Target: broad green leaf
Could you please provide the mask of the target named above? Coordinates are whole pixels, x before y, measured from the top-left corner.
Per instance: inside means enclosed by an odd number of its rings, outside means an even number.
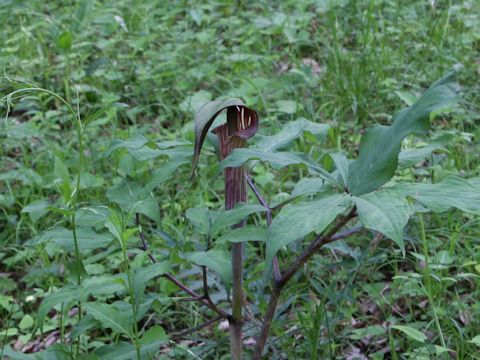
[[[457,96],[459,89],[458,85],[455,81],[455,74],[451,73],[433,84],[412,106],[399,112],[395,115],[391,126],[377,125],[367,130],[361,140],[359,157],[349,165],[348,180],[348,189],[354,195],[358,196],[376,190],[392,178],[397,168],[399,154],[402,140],[407,136],[414,133],[419,134],[426,134],[430,128],[430,114],[452,103]]]
[[[427,340],[427,336],[426,336],[421,332],[413,327],[400,325],[393,325],[389,327],[401,331],[405,334],[410,338],[416,341],[422,342],[423,343]]]
[[[107,196],[109,200],[119,205],[123,211],[127,212],[131,211],[143,214],[147,216],[158,223],[160,222],[160,211],[158,203],[150,192],[146,192],[141,184],[135,181],[126,179],[118,184],[111,187],[107,190]]]
[[[335,178],[329,173],[304,155],[290,152],[271,152],[259,149],[249,148],[234,149],[231,154],[221,162],[221,168],[222,170],[228,167],[239,167],[243,165],[249,160],[254,159],[267,162],[275,169],[279,169],[291,165],[305,165],[311,173],[317,175],[334,184],[336,184]]]
[[[72,45],[72,34],[69,32],[65,32],[61,34],[57,40],[57,44],[60,50],[64,51],[62,52],[67,52],[71,49]]]
[[[231,258],[229,253],[225,251],[213,249],[205,252],[195,252],[188,255],[188,258],[194,263],[201,266],[205,266],[209,269],[217,273],[220,277],[224,283],[227,288],[229,288],[232,276],[232,271]]]
[[[163,274],[167,273],[170,269],[170,265],[167,263],[155,263],[138,269],[137,268],[133,277],[133,288],[135,297],[135,301],[138,303],[142,300],[148,281]]]
[[[475,345],[480,347],[480,335],[478,335],[474,337],[468,342],[475,344]]]
[[[400,191],[414,199],[429,210],[439,213],[447,211],[452,208],[456,208],[467,213],[480,214],[480,187],[472,185],[469,181],[453,176],[447,176],[439,182],[434,184],[428,183],[396,184],[393,189]]]
[[[322,198],[318,200],[285,206],[273,220],[269,233],[266,250],[266,256],[267,264],[270,264],[275,254],[284,246],[313,232],[320,233],[326,229],[336,218],[339,215],[347,211],[351,205],[351,198],[343,194],[334,194]]]
[[[152,191],[159,185],[164,183],[169,180],[177,174],[178,174],[179,168],[182,165],[190,162],[190,159],[185,157],[179,156],[168,161],[160,165],[157,170],[153,172],[153,174],[148,178],[150,179],[146,185],[142,189],[138,194],[138,198],[145,198],[149,196],[151,191]]]
[[[51,242],[56,244],[65,250],[70,253],[74,251],[74,239],[72,230],[61,227],[55,227],[57,228],[44,232],[26,243],[34,245]],[[78,244],[81,251],[89,250],[93,250],[107,246],[113,239],[113,236],[107,232],[98,233],[89,227],[79,226],[76,231]],[[47,247],[47,252],[51,253]]]
[[[186,98],[179,106],[182,111],[187,112],[195,112],[204,104],[212,100],[212,94],[209,92],[205,90],[201,90]]]
[[[241,204],[236,205],[235,208],[228,210],[222,210],[212,211],[212,223],[210,231],[211,236],[213,236],[221,230],[229,228],[229,227],[237,224],[250,215],[255,213],[264,212],[265,208],[260,205],[254,205],[239,203]]]
[[[110,216],[111,210],[106,206],[95,206],[91,207],[81,208],[76,211],[76,222],[79,227],[83,227],[90,226],[98,229],[103,227],[106,219]]]
[[[27,314],[23,316],[23,317],[19,324],[19,328],[22,330],[24,330],[30,328],[34,325],[34,319],[29,315]]]
[[[277,107],[277,111],[284,113],[291,114],[293,114],[297,112],[297,102],[292,100],[279,100],[275,102]]]
[[[126,285],[127,283],[126,274],[117,274],[115,275],[107,275],[91,277],[85,279],[82,283],[82,288],[85,293],[89,295],[100,296],[110,296],[116,294],[120,294],[124,293],[127,289]]]
[[[168,340],[168,336],[165,331],[161,326],[157,325],[150,327],[142,336],[140,340],[142,346],[152,343],[160,341],[166,341]]]
[[[104,183],[104,179],[100,176],[96,176],[90,173],[83,171],[80,180],[80,189],[84,189],[101,187]]]
[[[79,286],[75,285],[67,285],[57,291],[46,296],[43,300],[39,307],[37,317],[38,326],[43,330],[43,324],[46,316],[49,311],[55,306],[61,303],[67,304],[72,303],[76,301],[83,301],[86,297],[83,291]]]
[[[186,211],[186,216],[192,223],[199,233],[211,237],[215,235],[220,231],[228,228],[233,225],[237,224],[251,214],[265,211],[264,207],[260,205],[253,205],[240,203],[235,208],[228,210],[209,210],[206,208],[191,208]]]
[[[58,157],[55,157],[54,168],[54,175],[65,182],[69,183],[70,181],[70,177],[68,169],[63,160]]]
[[[407,106],[411,106],[417,101],[417,97],[415,95],[402,91],[395,91],[395,92],[399,98],[403,101],[404,101]]]
[[[345,187],[347,186],[348,180],[348,169],[350,161],[347,159],[345,154],[343,153],[333,153],[329,155],[332,159],[336,167],[339,176],[340,182]]]
[[[80,335],[93,328],[99,327],[101,323],[97,321],[93,316],[89,315],[86,316],[82,317],[82,319],[75,325],[74,326],[70,335],[70,338],[73,339],[77,338]]]
[[[265,242],[268,236],[268,232],[266,228],[259,226],[248,225],[243,227],[231,230],[226,233],[216,240],[216,243],[220,243],[219,244],[227,242],[236,243],[240,242],[255,241]]]
[[[110,156],[115,150],[124,148],[136,159],[140,161],[150,160],[164,154],[163,151],[156,148],[152,148],[147,145],[155,143],[151,142],[142,134],[136,133],[126,140],[117,139],[113,141],[109,149],[104,153],[104,157]]]
[[[399,169],[407,168],[415,165],[429,156],[434,152],[438,152],[440,151],[445,152],[449,152],[444,147],[438,144],[431,144],[420,148],[400,150],[402,151],[399,154],[398,161],[398,165]]]
[[[403,238],[404,229],[413,211],[412,207],[408,202],[404,194],[398,191],[388,190],[381,190],[354,198],[360,221],[365,228],[375,230],[392,239],[401,249],[405,254],[405,248]]]
[[[325,180],[318,178],[310,178],[304,177],[298,181],[295,185],[293,190],[291,194],[292,197],[296,197],[304,195],[317,193],[326,190],[326,185]]]
[[[303,132],[309,132],[314,135],[326,135],[330,127],[328,124],[319,124],[311,122],[303,118],[301,118],[294,121],[290,122],[283,126],[281,131],[276,134],[269,136],[262,136],[256,135],[261,138],[255,143],[254,148],[256,148],[268,152],[283,148],[290,144],[294,140],[302,136]]]
[[[204,140],[209,129],[215,119],[221,112],[229,107],[236,106],[245,106],[242,100],[235,98],[224,100],[217,100],[209,102],[199,108],[195,115],[195,140],[194,157],[192,167],[192,174],[198,163],[200,153]]]
[[[51,202],[47,200],[39,200],[29,204],[22,209],[22,213],[28,213],[33,222],[35,222],[48,213],[49,211],[48,207],[51,206]]]
[[[91,360],[95,359],[108,360],[129,360],[136,359],[137,355],[135,346],[131,344],[124,342],[120,342],[112,345],[107,345],[95,350],[94,355],[96,356]],[[141,353],[142,359],[154,359],[156,354],[159,350],[161,346],[165,344],[169,340],[166,338],[161,338],[159,340],[142,345],[141,349]]]
[[[128,335],[131,339],[133,336],[132,329],[129,320],[125,317],[123,313],[115,307],[107,304],[94,302],[90,302],[85,305],[86,312],[97,320],[105,327],[109,328],[118,333]]]
[[[194,226],[197,232],[203,235],[208,235],[210,231],[211,223],[211,217],[210,210],[205,207],[200,208],[191,208],[187,209],[186,213],[186,217]]]
[[[13,360],[72,360],[71,349],[66,345],[61,344],[57,343],[50,346],[44,351],[42,351],[30,354],[15,351],[8,345],[4,348],[2,360],[4,359]],[[1,349],[0,353],[2,353]]]

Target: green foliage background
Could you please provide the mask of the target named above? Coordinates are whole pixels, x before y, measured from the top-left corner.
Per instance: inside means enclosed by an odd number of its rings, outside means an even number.
[[[228,335],[215,326],[194,336],[191,342],[168,340],[166,336],[201,323],[208,314],[194,303],[178,301],[176,288],[158,276],[171,268],[195,289],[201,289],[198,267],[190,265],[191,254],[201,254],[210,235],[195,218],[223,205],[223,180],[208,136],[195,180],[189,180],[194,137],[193,112],[205,102],[218,97],[240,97],[260,114],[259,146],[269,147],[267,135],[277,134],[301,117],[319,125],[301,124],[297,138],[274,140],[305,154],[329,171],[335,170],[334,153],[342,151],[356,158],[362,130],[374,124],[390,125],[391,115],[412,102],[433,82],[457,64],[464,64],[459,76],[464,97],[459,106],[433,120],[435,131],[429,134],[430,148],[421,153],[427,138],[408,137],[402,144],[404,170],[397,171],[396,180],[439,181],[452,173],[465,178],[480,175],[479,142],[480,3],[473,1],[310,0],[282,1],[14,1],[5,0],[0,8],[0,68],[5,70],[0,86],[1,97],[27,86],[23,80],[63,96],[81,116],[84,123],[82,162],[74,118],[59,99],[46,92],[24,92],[22,97],[2,100],[0,130],[0,338],[2,349],[43,351],[42,332],[57,339],[44,358],[63,358],[63,350],[76,353],[67,338],[79,338],[80,353],[115,359],[135,357],[134,339],[141,342],[145,357],[163,347],[159,358],[228,358]],[[477,217],[454,212],[413,216],[404,234],[406,257],[391,240],[372,241],[371,233],[335,243],[316,257],[283,295],[277,323],[272,332],[271,358],[385,358],[442,358],[441,338],[457,359],[478,358],[480,327],[479,319],[480,231]],[[305,167],[273,168],[257,161],[251,173],[271,204],[278,204],[301,191],[308,173]],[[258,248],[248,244],[246,290],[254,316],[264,311],[263,264],[258,262]],[[138,246],[139,238],[131,214],[141,212],[143,228],[160,263],[152,266]],[[75,263],[71,210],[76,212],[76,225],[83,266]],[[210,273],[215,301],[227,297],[219,275]],[[265,238],[261,211],[249,220],[259,228],[258,241]],[[78,324],[74,306],[76,300],[84,300],[82,324]],[[80,191],[73,202],[71,191],[80,172]],[[257,333],[255,322],[245,328],[247,339]],[[128,291],[127,273],[140,286]],[[281,255],[286,264],[294,256],[285,250]],[[300,250],[302,243],[293,243],[289,249]],[[24,357],[10,352],[11,359]]]

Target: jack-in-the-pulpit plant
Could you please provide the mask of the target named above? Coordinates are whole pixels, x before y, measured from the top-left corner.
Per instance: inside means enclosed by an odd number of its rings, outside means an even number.
[[[247,148],[245,141],[257,131],[258,119],[255,111],[248,108],[238,99],[218,100],[206,104],[198,111],[195,121],[196,139],[194,159],[194,169],[197,164],[200,149],[210,126],[222,110],[227,109],[227,123],[214,129],[218,138],[221,163],[225,178],[225,199],[226,209],[232,209],[237,202],[247,203],[245,179],[262,206],[266,215],[268,231],[264,236],[265,250],[266,285],[271,284],[270,298],[259,329],[252,357],[257,360],[263,356],[274,316],[281,294],[288,282],[323,245],[347,237],[364,230],[369,230],[391,239],[405,252],[403,233],[409,219],[417,211],[444,212],[454,207],[468,213],[480,214],[480,191],[478,179],[463,179],[457,176],[447,176],[437,182],[391,182],[397,170],[409,166],[401,149],[403,140],[410,135],[422,136],[429,135],[430,121],[455,106],[460,91],[453,71],[436,82],[411,106],[398,112],[393,118],[391,125],[377,125],[367,130],[362,137],[358,157],[352,160],[343,153],[328,153],[336,168],[334,172],[328,172],[315,161],[301,154],[278,150],[300,136],[305,131],[313,133],[320,132],[319,125],[303,119],[290,124],[277,135],[262,137]],[[263,198],[244,168],[244,163],[253,159],[267,162],[275,169],[296,164],[306,167],[311,177],[286,201],[272,209]],[[242,233],[231,233],[232,249],[232,313],[228,315],[230,323],[232,359],[242,358],[242,308],[245,304],[241,289],[243,272],[242,257],[242,244],[247,241],[260,240],[262,235],[255,236],[253,231],[245,231],[244,235],[251,238],[239,239]],[[277,257],[284,251],[288,251],[290,244],[300,239],[310,240],[291,264],[279,264]],[[256,210],[244,210],[245,217]],[[310,201],[305,199],[306,194],[314,196]]]
[[[258,126],[258,117],[255,111],[248,108],[238,99],[230,99],[232,100],[211,102],[200,109],[195,120],[196,138],[193,168],[195,167],[206,133],[220,112],[225,109],[227,110],[227,119],[225,123],[215,128],[213,132],[217,135],[219,147],[220,159],[225,159],[234,149],[245,148],[248,140],[256,133]],[[242,328],[243,318],[242,314],[243,302],[243,242],[232,244],[232,311],[229,317],[232,359],[242,359]],[[238,203],[247,203],[247,187],[244,166],[228,167],[224,169],[225,187],[225,210],[232,210]],[[234,229],[243,226],[243,219],[240,223],[233,225]]]

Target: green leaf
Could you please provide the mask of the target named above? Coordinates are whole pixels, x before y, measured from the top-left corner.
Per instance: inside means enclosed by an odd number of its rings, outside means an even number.
[[[94,354],[95,356],[95,360],[99,359],[104,360],[129,360],[137,358],[136,349],[134,345],[124,342],[120,342],[112,345],[107,345],[95,350]],[[161,338],[159,340],[142,345],[141,349],[141,353],[142,359],[153,359],[161,346],[167,342],[167,339]]]
[[[336,180],[332,175],[302,154],[287,152],[271,152],[263,150],[251,148],[242,148],[240,149],[234,149],[230,155],[222,161],[220,166],[222,170],[228,167],[240,167],[248,161],[252,159],[255,159],[267,162],[275,169],[279,169],[291,165],[305,165],[311,173],[317,175],[334,184],[337,184]]]
[[[188,255],[188,258],[194,263],[201,266],[205,266],[209,269],[217,273],[220,277],[224,283],[227,288],[229,288],[232,276],[232,271],[231,258],[229,253],[225,251],[213,249],[205,252],[195,252]]]
[[[220,231],[228,228],[233,225],[237,224],[251,214],[265,211],[264,207],[260,205],[252,205],[240,203],[235,206],[235,208],[228,210],[222,210],[212,211],[205,208],[191,208],[187,210],[186,215],[187,219],[192,222],[196,229],[199,233],[211,237],[215,235]]]
[[[160,341],[164,342],[168,340],[168,336],[165,331],[161,326],[157,325],[150,327],[142,336],[140,340],[142,347],[146,345]]]
[[[263,212],[267,209],[260,205],[254,205],[239,203],[233,209],[227,210],[222,210],[212,211],[212,223],[210,231],[210,235],[213,236],[221,230],[229,228],[229,227],[237,224],[250,215],[256,213]]]
[[[403,253],[405,253],[405,248],[403,238],[404,229],[413,211],[412,207],[408,202],[404,194],[398,191],[388,190],[382,190],[367,194],[354,198],[356,204],[360,222],[366,228],[378,231],[391,239],[400,247]]]
[[[426,337],[423,333],[416,329],[412,327],[400,325],[393,325],[389,327],[403,332],[405,334],[410,338],[416,341],[423,343],[427,340],[427,335]]]
[[[170,265],[167,263],[155,263],[138,269],[137,268],[133,277],[133,288],[136,302],[140,303],[143,297],[148,281],[154,278],[166,273],[170,271]]]
[[[278,100],[277,102],[276,100],[277,111],[288,114],[293,114],[297,112],[297,102],[292,100]]]
[[[324,197],[318,200],[285,206],[274,219],[271,226],[267,243],[266,252],[266,258],[267,264],[270,264],[275,254],[284,246],[313,232],[320,233],[326,229],[336,218],[339,215],[347,211],[351,205],[351,198],[343,194],[336,194]]]
[[[6,345],[3,351],[3,356],[7,357],[11,360],[45,360],[44,354],[45,353],[41,352],[30,354],[15,351],[8,345]],[[4,336],[4,332],[0,332],[0,336]]]
[[[439,213],[447,211],[452,208],[457,208],[463,212],[475,214],[480,214],[480,187],[474,186],[468,181],[455,176],[447,176],[438,183],[433,184],[429,183],[398,184],[393,187],[394,190],[400,191],[412,198],[431,211]]]
[[[59,37],[57,41],[57,44],[60,49],[65,52],[67,52],[71,49],[72,45],[72,34],[69,32],[63,32]]]
[[[404,101],[407,106],[411,106],[417,101],[417,97],[415,95],[402,91],[395,91],[395,92],[399,98],[403,101]]]
[[[398,165],[399,169],[407,168],[415,165],[429,156],[434,152],[440,152],[438,151],[449,152],[444,147],[438,144],[432,144],[419,148],[402,150],[399,154],[398,159]]]
[[[24,315],[19,324],[19,328],[23,330],[30,328],[34,325],[34,320],[30,315],[26,314],[27,315]]]
[[[304,132],[308,132],[314,135],[326,135],[331,125],[314,123],[302,118],[297,119],[297,120],[290,122],[283,126],[281,131],[271,136],[261,136],[257,135],[260,139],[255,143],[254,148],[268,152],[283,148],[289,145],[294,140],[302,136]]]
[[[133,338],[133,335],[129,319],[125,317],[123,313],[115,307],[107,304],[94,302],[90,302],[85,305],[86,312],[100,322],[104,327],[109,328],[118,333],[127,335],[131,338]]]
[[[46,296],[43,300],[39,307],[37,317],[38,326],[43,330],[43,324],[46,316],[49,311],[55,306],[61,303],[68,304],[77,301],[84,301],[85,295],[80,287],[76,285],[67,285],[57,291]]]
[[[399,112],[395,115],[391,126],[376,125],[366,131],[361,140],[359,157],[349,165],[348,180],[348,189],[355,196],[361,195],[377,189],[392,178],[397,168],[399,154],[402,140],[407,136],[414,133],[421,134],[427,133],[430,127],[430,114],[453,102],[457,95],[459,88],[455,80],[455,74],[451,73],[433,84],[412,106]]]
[[[48,207],[52,205],[51,204],[48,200],[40,200],[33,202],[24,207],[21,212],[24,213],[28,213],[33,222],[35,222],[48,213],[49,211]]]
[[[468,342],[475,344],[475,345],[480,347],[480,335],[478,335],[474,337]]]
[[[235,243],[251,241],[256,241],[265,242],[269,233],[265,227],[253,226],[247,226],[249,225],[243,227],[230,230],[215,241],[219,244],[227,242]]]
[[[194,157],[192,167],[192,174],[197,166],[201,149],[205,138],[210,127],[218,115],[224,110],[233,106],[245,106],[242,100],[235,98],[231,98],[226,100],[217,100],[209,102],[199,108],[195,115],[195,138]]]
[[[204,104],[212,100],[212,94],[209,92],[205,90],[200,90],[185,99],[179,106],[182,111],[187,112],[195,112]]]
[[[160,211],[158,203],[150,192],[144,191],[144,187],[138,182],[133,180],[124,179],[122,182],[109,188],[107,191],[107,196],[109,200],[117,204],[126,212],[135,212],[143,214],[147,216],[158,223],[160,222]],[[153,187],[153,183],[149,185]]]
[[[55,227],[57,228],[44,232],[26,243],[34,245],[51,242],[55,243],[67,252],[73,252],[75,248],[74,245],[73,231],[62,227]],[[107,232],[98,233],[89,227],[79,226],[76,231],[77,239],[80,251],[93,250],[107,246],[113,239],[113,236]],[[47,252],[51,253],[47,247]]]
[[[93,316],[89,315],[82,317],[82,319],[74,326],[70,335],[70,338],[73,339],[77,338],[80,335],[93,328],[99,327],[101,323],[97,321]]]
[[[298,181],[295,185],[293,190],[291,194],[292,197],[296,197],[309,194],[314,194],[325,190],[326,188],[325,180],[318,178],[310,178],[304,177]]]
[[[348,180],[348,169],[350,161],[347,159],[345,154],[343,153],[333,153],[329,155],[332,159],[337,169],[338,175],[339,175],[340,183],[345,187],[347,186]]]
[[[109,149],[104,153],[104,157],[110,156],[115,150],[124,148],[136,159],[140,161],[144,161],[152,159],[164,154],[165,152],[157,148],[153,148],[148,146],[150,143],[154,147],[154,143],[145,138],[144,134],[136,133],[126,140],[117,139],[113,141]]]
[[[197,232],[203,235],[208,235],[210,231],[211,223],[211,217],[210,210],[205,207],[200,208],[191,208],[187,209],[186,213],[186,217],[194,226]]]
[[[110,296],[116,294],[120,294],[124,293],[127,289],[126,285],[127,283],[126,274],[117,274],[115,275],[107,275],[91,277],[85,279],[82,283],[82,288],[85,293],[89,295],[102,296]]]

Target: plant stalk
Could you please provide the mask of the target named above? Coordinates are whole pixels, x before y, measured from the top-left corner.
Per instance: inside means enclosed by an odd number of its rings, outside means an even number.
[[[351,220],[356,214],[356,210],[354,207],[347,215],[343,217],[327,232],[316,237],[302,253],[289,267],[282,275],[279,280],[275,280],[272,292],[262,324],[259,336],[258,336],[252,360],[260,360],[267,340],[281,293],[288,282],[299,269],[324,245],[331,242],[345,238],[362,230],[360,226],[341,232],[338,231]]]
[[[243,256],[244,248],[243,243],[234,243],[232,247],[232,313],[229,320],[230,330],[230,340],[232,360],[241,360],[243,357],[242,353],[243,343],[242,339],[243,309]],[[227,168],[224,170],[225,190],[225,210],[233,209],[238,203],[247,203],[247,187],[244,167],[238,167],[236,168]],[[229,155],[234,148],[246,147],[246,140],[235,136],[229,136],[229,124],[224,124],[214,130],[218,137],[222,159]],[[243,221],[233,226],[235,228],[242,227],[244,223]]]

